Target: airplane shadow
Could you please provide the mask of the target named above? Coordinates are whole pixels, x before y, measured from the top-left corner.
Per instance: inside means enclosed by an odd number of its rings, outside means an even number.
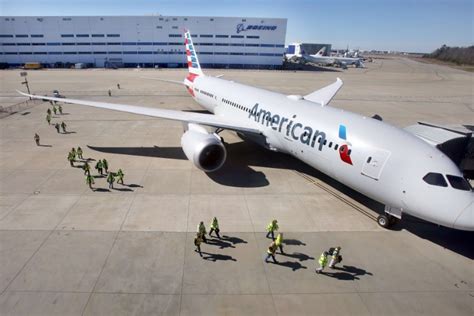
[[[267,150],[250,141],[244,140],[243,141],[225,145],[228,153],[227,159],[222,168],[215,172],[205,174],[216,183],[227,186],[252,188],[268,186],[269,182],[264,173],[253,169],[252,167],[260,167],[293,170],[316,178],[327,185],[349,197],[368,208],[380,214],[384,212],[384,205],[352,189],[298,160],[288,155]],[[390,229],[395,230],[405,230],[439,245],[463,256],[474,259],[474,248],[472,244],[474,237],[474,232],[461,231],[439,226],[404,214],[404,218]],[[185,160],[187,159],[180,147],[107,147],[87,146],[92,150],[107,153]]]

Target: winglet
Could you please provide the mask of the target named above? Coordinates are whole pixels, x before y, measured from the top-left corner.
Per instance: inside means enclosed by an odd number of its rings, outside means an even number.
[[[332,99],[343,85],[343,82],[338,76],[337,81],[323,88],[305,96],[304,95],[304,99],[313,102],[317,103],[323,106],[327,105]]]

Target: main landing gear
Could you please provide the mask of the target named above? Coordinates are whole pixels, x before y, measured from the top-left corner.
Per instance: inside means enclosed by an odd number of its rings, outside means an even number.
[[[402,213],[402,209],[396,208],[391,207],[386,205],[385,207],[384,214],[378,216],[377,221],[377,222],[381,227],[385,228],[389,228],[398,222],[401,218]]]

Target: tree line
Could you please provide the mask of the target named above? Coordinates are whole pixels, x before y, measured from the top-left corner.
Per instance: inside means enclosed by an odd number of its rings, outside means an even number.
[[[432,52],[433,53],[423,55],[424,58],[432,58],[444,61],[451,62],[455,63],[459,65],[474,65],[474,46],[464,47],[451,47],[444,45]]]

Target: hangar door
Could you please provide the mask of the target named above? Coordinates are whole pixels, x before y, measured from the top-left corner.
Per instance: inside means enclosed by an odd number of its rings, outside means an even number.
[[[361,173],[366,176],[371,178],[377,180],[379,179],[384,167],[390,156],[391,152],[386,150],[380,149],[374,149],[371,154],[367,156],[366,160],[363,165]]]

